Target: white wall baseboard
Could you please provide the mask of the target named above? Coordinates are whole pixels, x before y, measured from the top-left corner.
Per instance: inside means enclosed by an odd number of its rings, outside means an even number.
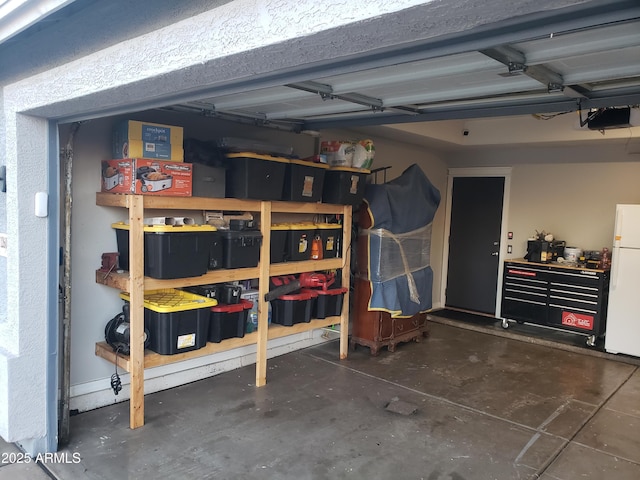
[[[256,362],[256,345],[251,345],[216,354],[200,357],[172,364],[145,370],[145,395],[182,385],[230,371]],[[122,391],[116,396],[110,386],[110,378],[106,378],[71,386],[70,393],[70,409],[82,412],[129,400],[130,396],[130,374],[121,372]],[[269,359],[304,348],[324,343],[337,337],[335,333],[328,333],[324,328],[312,331],[284,337],[270,341],[267,353]]]

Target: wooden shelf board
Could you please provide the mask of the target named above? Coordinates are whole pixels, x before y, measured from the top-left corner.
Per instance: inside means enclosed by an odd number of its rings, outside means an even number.
[[[341,258],[331,258],[333,259],[314,260],[295,262],[287,262],[271,264],[270,269],[270,275],[273,276],[306,272],[344,268],[344,260]]]
[[[145,290],[151,290],[163,288],[176,288],[215,283],[219,283],[258,278],[259,272],[259,268],[240,268],[238,269],[225,269],[209,271],[204,275],[196,277],[181,278],[175,279],[158,279],[145,276],[144,283]],[[96,282],[105,285],[124,291],[129,291],[129,272],[126,271],[122,273],[112,272],[107,275],[103,272],[97,269],[96,274]]]
[[[284,326],[276,324],[271,324],[268,331],[268,338],[273,339],[304,332],[337,324],[340,324],[340,316],[333,316],[322,319],[313,319],[308,323],[300,323],[289,326]]]
[[[234,338],[226,339],[219,343],[208,343],[200,349],[173,355],[161,355],[145,349],[144,368],[150,368],[179,362],[193,358],[214,354],[257,343],[257,332],[247,333],[243,338]],[[338,315],[324,319],[314,319],[307,323],[300,323],[289,327],[275,324],[269,325],[268,338],[273,339],[339,324],[341,319]],[[116,356],[111,346],[104,342],[98,342],[95,346],[95,355],[112,363],[116,363]],[[120,354],[117,356],[118,367],[128,372],[130,369],[129,356]]]
[[[272,212],[285,213],[303,213],[326,214],[342,214],[344,210],[345,206],[341,205],[322,203],[307,203],[297,202],[275,201],[272,204]]]
[[[242,338],[234,338],[226,339],[219,343],[207,343],[204,347],[197,350],[171,355],[161,355],[149,350],[145,350],[144,363],[144,368],[151,368],[183,361],[193,358],[214,354],[241,347],[255,344],[257,340],[257,331],[247,334]],[[95,349],[96,355],[114,364],[116,357],[112,348],[104,342],[98,342]],[[129,371],[129,357],[120,354],[118,357],[118,366],[124,370]]]
[[[123,291],[130,291],[129,271],[120,273],[113,271],[107,274],[100,270],[96,270],[96,283],[102,284]]]
[[[226,198],[191,197],[158,196],[152,195],[139,195],[143,200],[145,209],[160,209],[209,210],[225,210],[256,211],[260,210],[261,201]],[[96,204],[100,206],[129,207],[129,199],[135,195],[98,192],[96,194]]]
[[[144,199],[144,208],[159,209],[202,210],[226,210],[249,211],[260,211],[261,200],[252,200],[228,198],[193,197],[185,197],[141,195]],[[272,201],[272,211],[280,213],[305,213],[328,214],[342,214],[346,206],[333,204],[277,201]],[[133,196],[128,194],[117,194],[102,192],[96,192],[96,204],[100,206],[129,207],[129,198]]]

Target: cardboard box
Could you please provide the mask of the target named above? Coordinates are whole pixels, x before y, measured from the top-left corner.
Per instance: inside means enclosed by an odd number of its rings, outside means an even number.
[[[122,159],[106,160],[102,162],[101,183],[103,192],[118,193],[153,194],[163,196],[192,196],[192,164],[187,163],[147,159],[136,158],[134,159]]]
[[[129,159],[120,159],[116,160],[108,160],[102,161],[101,168],[101,192],[118,193],[131,193],[132,183],[133,180],[132,175],[133,170],[132,167],[133,160]]]
[[[159,159],[169,161],[180,162],[184,161],[184,151],[181,145],[177,146],[173,144],[147,142],[139,140],[130,140],[122,146],[122,158],[142,158]]]
[[[159,158],[169,160],[183,161],[184,156],[182,152],[178,158],[173,158],[172,148],[179,152],[183,150],[183,127],[128,120],[116,125],[113,134],[113,155],[115,159],[126,158]]]
[[[192,164],[167,161],[144,159],[137,158],[134,163],[135,169],[131,193],[140,194],[155,194],[165,196],[192,196]]]

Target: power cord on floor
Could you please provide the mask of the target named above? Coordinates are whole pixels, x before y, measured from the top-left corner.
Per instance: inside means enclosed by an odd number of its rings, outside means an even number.
[[[116,396],[122,389],[122,382],[117,370],[118,354],[122,346],[118,346],[115,351],[116,360],[115,363],[115,371],[113,375],[112,373],[111,380],[111,386]]]

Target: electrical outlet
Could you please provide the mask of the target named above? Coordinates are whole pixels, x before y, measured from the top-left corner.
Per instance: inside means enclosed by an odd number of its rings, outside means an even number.
[[[507,245],[507,253],[510,254],[512,253],[512,245]]]

